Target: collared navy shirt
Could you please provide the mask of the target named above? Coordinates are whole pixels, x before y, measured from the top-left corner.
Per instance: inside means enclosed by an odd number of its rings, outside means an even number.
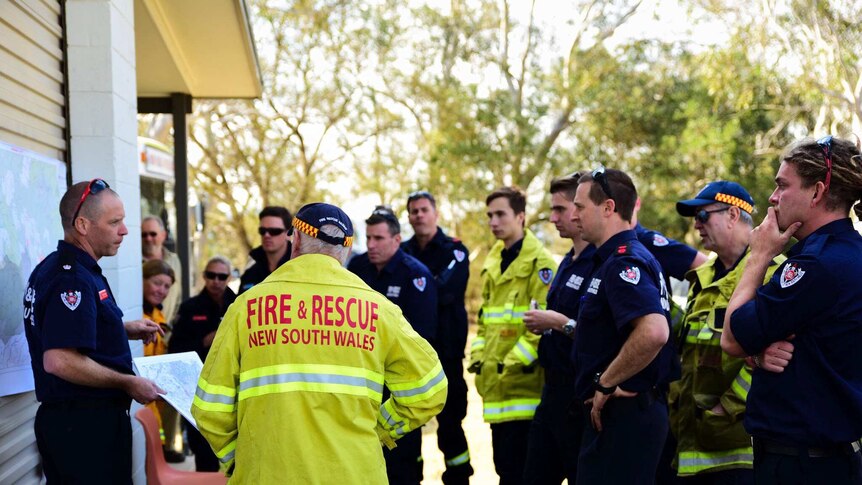
[[[636,318],[655,313],[664,315],[670,330],[669,298],[661,268],[657,260],[637,239],[635,231],[625,230],[613,236],[595,251],[593,257],[596,267],[581,300],[574,347],[576,377],[575,392],[578,399],[585,399],[594,395],[593,378],[597,372],[603,372],[617,355],[632,331],[631,322]],[[679,375],[679,364],[670,338],[658,355],[640,372],[619,385],[623,390],[641,392],[656,387],[662,388]]]
[[[426,266],[433,275],[437,285],[438,307],[438,327],[435,348],[441,358],[463,358],[466,345],[468,329],[468,323],[464,300],[469,274],[469,251],[460,241],[448,236],[438,227],[435,235],[428,243],[425,248],[420,250],[418,242],[415,237],[402,243],[401,248],[404,252],[416,258]]]
[[[748,432],[754,436],[800,446],[817,447],[848,443],[862,436],[862,331],[862,236],[854,230],[850,219],[842,219],[825,225],[794,245],[788,253],[788,258],[768,282],[757,290],[755,297],[733,313],[730,323],[734,336],[747,354],[753,355],[762,351],[771,343],[795,334],[793,358],[781,374],[755,369],[747,402],[745,425]]]
[[[590,244],[583,249],[576,260],[571,260],[575,250],[570,250],[559,265],[556,275],[550,286],[547,297],[547,309],[556,311],[563,314],[572,319],[577,320],[581,297],[589,285],[594,266],[593,255],[596,248]],[[571,359],[573,339],[557,330],[544,333],[540,340],[538,351],[540,364],[547,369],[566,374],[572,374],[574,370]]]
[[[191,351],[197,352],[203,362],[206,358],[210,347],[204,347],[203,342],[204,337],[213,331],[217,330],[223,316],[227,309],[236,299],[236,295],[230,288],[226,288],[220,304],[211,297],[204,288],[198,295],[187,300],[180,305],[173,327],[172,335],[168,343],[168,353],[177,353]]]
[[[24,323],[33,369],[37,400],[42,401],[101,398],[127,398],[123,390],[95,388],[71,383],[45,371],[43,364],[44,352],[51,349],[72,348],[98,363],[121,373],[133,374],[130,348],[122,319],[123,315],[97,262],[86,252],[64,241],[59,241],[57,250],[46,257],[31,273],[24,299]]]
[[[516,242],[509,248],[504,247],[501,251],[500,271],[502,275],[510,265],[519,255],[523,245],[523,238]]]
[[[398,249],[388,263],[378,272],[376,267],[370,262],[366,253],[354,257],[350,262],[347,269],[354,273],[373,289],[377,291],[399,306],[404,316],[416,332],[434,345],[438,325],[437,312],[437,290],[434,278],[428,268],[415,258]]]
[[[637,239],[653,254],[658,261],[665,277],[666,285],[671,277],[684,281],[685,275],[689,270],[697,254],[697,250],[687,245],[666,237],[660,233],[646,228],[638,223],[634,229],[637,235]]]

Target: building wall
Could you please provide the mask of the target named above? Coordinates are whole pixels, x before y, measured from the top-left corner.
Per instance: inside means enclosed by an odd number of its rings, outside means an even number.
[[[69,77],[69,115],[72,180],[76,182],[98,177],[105,179],[123,200],[129,236],[125,238],[117,256],[103,259],[100,263],[126,320],[140,319],[142,314],[141,244],[140,233],[140,188],[137,157],[137,96],[135,64],[134,9],[133,0],[66,0]],[[136,484],[146,484],[144,435],[137,421],[132,418],[133,436],[133,477]],[[130,342],[133,355],[142,355],[142,346],[137,342]],[[134,403],[131,415],[140,407]]]
[[[59,0],[1,0],[0,5],[0,140],[19,146],[61,161],[66,161],[67,150],[62,39],[61,5]],[[33,391],[15,395],[0,397],[0,484],[36,484],[41,480],[38,452],[33,431],[33,423],[37,406]]]

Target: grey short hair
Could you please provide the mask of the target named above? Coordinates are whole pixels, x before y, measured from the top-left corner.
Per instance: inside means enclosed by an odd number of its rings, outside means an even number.
[[[209,266],[210,264],[215,263],[220,263],[226,266],[229,272],[232,270],[232,265],[230,261],[225,257],[220,255],[217,255],[210,258],[206,263],[205,268]]]
[[[350,248],[342,245],[334,245],[312,237],[300,231],[296,231],[297,237],[301,238],[301,243],[298,251],[299,255],[308,254],[323,254],[328,255],[338,260],[342,265],[346,261],[349,254]],[[344,237],[345,233],[338,226],[331,224],[325,224],[318,231],[333,237]]]
[[[740,217],[740,221],[750,227],[753,228],[754,223],[752,215],[748,212],[738,207],[731,204],[721,202],[717,204],[719,204],[721,208],[726,208],[735,207],[739,208]]]
[[[142,226],[144,222],[151,220],[157,222],[157,223],[162,231],[166,230],[163,220],[159,217],[154,215],[147,215],[141,219],[141,224]]]

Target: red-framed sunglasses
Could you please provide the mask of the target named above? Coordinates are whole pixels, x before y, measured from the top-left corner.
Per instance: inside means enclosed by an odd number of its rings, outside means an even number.
[[[832,162],[831,158],[833,137],[832,135],[828,135],[816,141],[823,153],[827,168],[827,171],[825,179],[825,191],[828,191],[831,182]]]
[[[91,180],[86,189],[82,195],[77,206],[73,216],[72,221],[74,223],[78,216],[83,203],[91,194],[93,195],[97,194],[106,189],[109,188],[109,184],[101,178],[96,178]]]

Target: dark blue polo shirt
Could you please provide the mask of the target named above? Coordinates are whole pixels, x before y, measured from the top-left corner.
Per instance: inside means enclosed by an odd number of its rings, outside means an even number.
[[[364,282],[399,306],[404,316],[416,332],[434,345],[438,325],[437,312],[437,291],[433,276],[426,266],[418,260],[399,249],[379,273],[374,265],[370,262],[366,253],[354,257],[348,265],[348,269],[360,277]]]
[[[215,301],[204,288],[198,295],[187,300],[180,305],[173,327],[172,334],[168,344],[168,353],[176,353],[194,351],[200,356],[201,360],[205,361],[210,347],[204,347],[203,342],[204,337],[213,331],[217,330],[224,314],[229,306],[233,303],[237,296],[230,288],[226,288],[220,303]]]
[[[563,314],[572,319],[577,320],[581,297],[589,284],[594,265],[593,256],[596,248],[592,245],[587,245],[576,260],[572,260],[573,250],[569,251],[560,264],[548,292],[547,299],[547,309],[556,311]],[[573,341],[570,337],[558,331],[549,331],[541,336],[538,351],[540,364],[546,369],[566,374],[572,374],[574,370],[571,360]]]
[[[460,359],[464,356],[468,330],[468,323],[464,300],[469,274],[469,251],[460,241],[448,236],[438,226],[436,234],[421,251],[415,237],[402,243],[401,248],[404,252],[414,257],[424,264],[433,275],[437,285],[438,309],[438,327],[435,346],[440,357]]]
[[[594,394],[593,378],[597,372],[604,371],[619,352],[632,330],[631,322],[636,318],[655,313],[664,314],[670,328],[669,297],[660,265],[653,255],[638,241],[634,229],[617,233],[595,251],[593,258],[596,268],[581,300],[575,343],[576,396],[580,399],[586,399]],[[641,392],[656,387],[663,387],[678,375],[679,365],[670,338],[653,361],[637,374],[619,385],[626,391]]]
[[[801,446],[818,447],[851,442],[862,437],[862,358],[859,354],[862,347],[862,236],[854,230],[849,218],[826,224],[792,247],[785,262],[774,274],[768,283],[757,290],[755,297],[732,314],[730,324],[735,337],[747,354],[752,355],[761,352],[771,343],[795,334],[793,358],[781,374],[755,369],[745,415],[745,428],[754,436]]]
[[[24,299],[24,325],[32,362],[37,400],[42,401],[99,398],[127,398],[126,393],[118,389],[101,389],[74,384],[46,372],[43,366],[43,354],[47,349],[72,348],[100,364],[122,373],[133,374],[130,348],[122,319],[123,315],[97,262],[84,251],[61,240],[57,250],[46,257],[31,273]]]
[[[660,233],[646,228],[638,223],[634,229],[638,239],[649,252],[653,254],[660,264],[667,283],[669,283],[668,278],[672,277],[684,282],[685,276],[697,254],[697,250],[687,245],[666,237]]]

